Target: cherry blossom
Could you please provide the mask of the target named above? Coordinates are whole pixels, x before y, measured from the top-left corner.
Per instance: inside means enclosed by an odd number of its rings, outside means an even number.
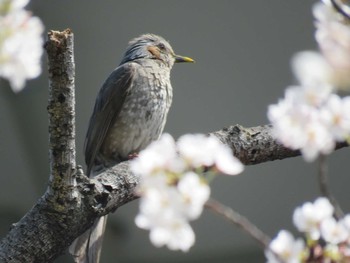
[[[337,222],[336,219],[332,218],[325,218],[321,223],[320,228],[322,237],[325,241],[336,245],[347,240],[349,236],[349,232],[347,228],[343,222],[341,221]]]
[[[243,169],[243,165],[235,158],[230,150],[217,139],[200,134],[192,135],[185,135],[179,138],[178,143],[168,134],[163,134],[159,140],[150,144],[146,149],[140,152],[138,157],[131,161],[131,170],[140,177],[140,182],[136,190],[137,194],[140,195],[140,208],[135,220],[136,226],[150,231],[150,240],[156,246],[166,246],[170,249],[188,251],[195,241],[195,235],[189,222],[196,219],[201,215],[204,205],[210,197],[210,189],[206,176],[200,172],[206,170],[212,174],[218,171],[234,175],[240,173]]]
[[[25,80],[37,77],[41,72],[41,58],[43,51],[43,40],[42,35],[44,27],[39,18],[32,16],[30,12],[24,10],[23,7],[30,1],[24,0],[3,1],[0,1],[0,76],[9,80],[13,91],[17,92],[24,88]]]
[[[216,138],[212,136],[206,136],[202,134],[189,134],[183,136],[179,138],[178,143],[178,149],[180,156],[184,159],[186,163],[193,167],[207,166],[211,166],[215,165],[218,170],[226,174],[235,175],[243,171],[243,166],[239,160],[233,156],[232,151],[228,147],[223,144]]]
[[[285,230],[281,230],[275,239],[273,239],[265,253],[268,263],[298,263],[302,262],[301,260],[305,255],[305,247],[303,239],[295,239],[290,232]]]
[[[320,239],[320,226],[322,221],[332,217],[334,211],[333,207],[327,198],[317,198],[314,203],[308,202],[297,208],[294,212],[293,217],[293,221],[295,225],[299,231],[307,233],[311,239],[316,240]]]

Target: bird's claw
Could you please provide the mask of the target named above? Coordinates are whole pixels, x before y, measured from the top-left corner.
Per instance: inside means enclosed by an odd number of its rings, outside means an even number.
[[[128,155],[128,160],[131,160],[138,157],[138,153],[133,153]]]

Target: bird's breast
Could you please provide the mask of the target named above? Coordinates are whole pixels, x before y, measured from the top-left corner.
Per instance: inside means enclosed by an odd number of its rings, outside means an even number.
[[[130,154],[136,153],[145,148],[152,141],[158,139],[164,128],[168,111],[172,101],[172,89],[168,72],[157,71],[147,67],[139,72],[139,76],[135,77],[122,106],[120,113],[109,130],[103,145],[103,154],[116,159],[127,159]]]

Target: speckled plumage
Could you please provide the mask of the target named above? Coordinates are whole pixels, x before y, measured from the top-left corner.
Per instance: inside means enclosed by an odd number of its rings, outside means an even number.
[[[175,62],[194,62],[189,58],[175,55],[169,43],[159,36],[151,34],[146,34],[130,41],[121,63],[110,75],[104,83],[98,94],[93,112],[90,120],[85,142],[85,159],[87,166],[87,173],[91,176],[98,174],[102,168],[109,167],[129,158],[128,156],[136,153],[148,146],[151,142],[159,138],[164,128],[167,116],[172,100],[172,87],[170,81],[170,70]],[[94,226],[74,241],[70,248],[76,262],[83,263],[95,263],[99,262],[102,239],[106,221],[106,216],[96,221]]]
[[[137,62],[129,62],[135,69],[135,75],[134,80],[130,85],[128,94],[125,98],[123,105],[117,118],[108,131],[104,142],[101,147],[98,157],[100,163],[104,162],[104,166],[109,166],[114,164],[119,161],[127,159],[130,154],[136,153],[143,149],[152,141],[158,139],[163,130],[165,124],[168,111],[172,101],[172,89],[170,81],[170,68],[162,65],[162,63],[154,60],[143,60],[141,65]]]

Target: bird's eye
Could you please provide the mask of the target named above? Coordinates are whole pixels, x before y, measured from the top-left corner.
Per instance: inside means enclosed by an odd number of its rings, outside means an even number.
[[[159,49],[161,50],[165,50],[166,49],[164,44],[163,43],[159,43],[158,46]]]

